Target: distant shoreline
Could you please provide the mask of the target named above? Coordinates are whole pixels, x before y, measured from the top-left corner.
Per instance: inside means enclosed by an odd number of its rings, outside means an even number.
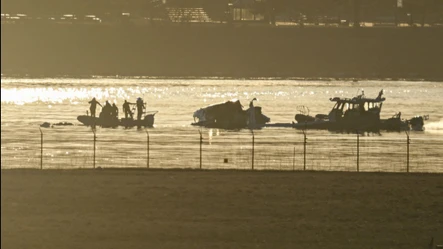
[[[354,78],[350,77],[348,78],[320,77],[314,78],[304,77],[306,78],[298,77],[239,77],[219,76],[221,77],[213,76],[143,76],[121,75],[92,75],[88,76],[84,75],[10,75],[2,74],[1,78],[9,78],[26,79],[31,78],[35,79],[44,78],[77,79],[151,79],[159,79],[163,80],[168,79],[177,79],[200,80],[277,80],[275,81],[283,80],[306,81],[351,81],[355,82],[362,81],[410,81],[414,82],[418,81],[437,82],[443,82],[443,78]]]

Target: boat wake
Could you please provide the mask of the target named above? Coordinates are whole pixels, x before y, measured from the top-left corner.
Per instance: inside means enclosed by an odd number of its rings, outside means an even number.
[[[439,120],[441,121],[431,122],[427,123],[425,126],[425,131],[434,132],[443,133],[443,119]]]

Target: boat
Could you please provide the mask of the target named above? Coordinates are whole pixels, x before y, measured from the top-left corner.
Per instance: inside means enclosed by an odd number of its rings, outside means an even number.
[[[193,117],[195,122],[190,125],[207,127],[208,128],[235,129],[250,128],[254,129],[263,127],[266,123],[270,122],[270,118],[262,113],[262,108],[258,106],[253,106],[252,101],[256,100],[255,98],[251,101],[249,109],[244,110],[239,100],[232,100],[207,106],[208,107],[201,108],[194,112]],[[255,122],[250,120],[253,115]],[[251,116],[251,109],[255,112]]]
[[[407,131],[411,130],[420,131],[424,131],[424,120],[428,120],[429,116],[417,116],[409,120],[402,119],[400,112],[392,117],[387,119],[381,119],[380,115],[383,104],[386,99],[383,96],[383,90],[381,90],[376,98],[367,98],[364,93],[352,98],[342,98],[338,97],[330,98],[330,101],[335,103],[329,114],[318,114],[314,116],[309,115],[309,108],[302,106],[298,107],[299,113],[294,116],[297,123],[293,122],[293,127],[299,129],[325,129],[333,131],[341,131],[362,132],[366,131],[371,132],[376,132],[381,130],[394,131]]]
[[[52,124],[48,122],[45,122],[41,124],[40,127],[47,128],[53,128],[55,126],[71,126],[75,124],[68,122],[64,122],[52,123]]]
[[[146,115],[145,115],[143,119],[139,120],[134,119],[130,118],[122,118],[120,119],[116,117],[104,117],[102,116],[98,117],[94,117],[87,115],[81,115],[77,117],[77,120],[83,124],[89,126],[100,126],[106,128],[114,128],[119,126],[130,127],[153,127],[154,123],[154,117],[157,111],[153,111]]]
[[[399,112],[391,117],[391,118],[385,120],[381,120],[380,127],[381,130],[394,131],[423,131],[425,130],[424,121],[429,119],[429,115],[419,116],[415,116],[409,120],[405,120],[401,118],[401,112]]]

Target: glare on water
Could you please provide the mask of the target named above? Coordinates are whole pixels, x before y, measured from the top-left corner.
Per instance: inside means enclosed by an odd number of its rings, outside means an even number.
[[[192,167],[198,164],[198,147],[196,156],[193,152],[183,160],[187,148],[198,144],[198,128],[190,125],[193,121],[192,114],[198,108],[232,99],[239,99],[246,108],[250,100],[254,97],[258,99],[257,105],[262,106],[263,113],[271,118],[271,123],[289,123],[293,121],[297,106],[304,105],[308,107],[311,114],[328,113],[332,106],[329,97],[352,97],[364,91],[366,97],[375,97],[382,88],[386,99],[382,109],[382,118],[388,118],[398,112],[402,112],[402,117],[408,119],[416,115],[429,115],[430,119],[425,122],[426,132],[411,132],[411,138],[425,141],[429,139],[443,139],[443,82],[371,81],[311,81],[262,79],[258,80],[183,79],[107,78],[75,79],[61,78],[29,79],[15,78],[2,78],[1,95],[2,167],[4,158],[18,157],[12,151],[28,151],[33,155],[29,163],[21,162],[25,166],[33,165],[38,166],[38,150],[40,132],[39,125],[44,122],[70,122],[76,126],[61,126],[42,130],[48,137],[46,153],[54,161],[54,165],[64,163],[60,158],[63,153],[64,160],[78,160],[71,165],[88,164],[90,149],[80,146],[90,142],[90,128],[81,125],[75,118],[79,115],[85,115],[89,108],[88,101],[95,97],[101,104],[108,100],[116,103],[120,110],[125,99],[133,103],[138,96],[147,102],[147,111],[159,111],[155,118],[155,128],[149,130],[153,140],[160,144],[152,153],[153,165],[165,167],[171,166]],[[140,151],[145,151],[145,131],[120,128],[112,129],[98,129],[97,135],[116,142],[113,147],[100,143],[97,150],[115,150],[111,156],[102,156],[103,163],[120,166],[133,165],[131,160],[144,157]],[[264,143],[262,148],[266,150],[267,142],[272,142],[273,154],[256,158],[263,167],[278,168],[283,166],[291,168],[294,163],[293,149],[285,149],[294,147],[294,141],[300,138],[300,132],[289,128],[266,128],[256,132],[258,141]],[[218,149],[231,147],[233,151],[209,151],[205,156],[207,161],[219,156],[239,159],[235,168],[242,168],[241,164],[249,164],[250,131],[231,131],[203,129],[204,141],[208,143],[206,149],[210,146]],[[318,162],[317,167],[333,164],[333,152],[326,150],[320,153],[326,160]],[[383,132],[374,139],[388,138],[397,139],[405,139],[403,133],[389,133]],[[319,139],[333,135],[325,131],[310,131],[308,135]],[[287,157],[287,161],[277,163],[271,157]],[[26,138],[36,139],[31,143],[26,143]],[[334,135],[347,138],[354,135]],[[18,166],[13,164],[12,158],[9,166]],[[216,167],[226,167],[218,164],[218,158]],[[83,156],[87,151],[88,157]],[[351,158],[349,164],[353,164]]]

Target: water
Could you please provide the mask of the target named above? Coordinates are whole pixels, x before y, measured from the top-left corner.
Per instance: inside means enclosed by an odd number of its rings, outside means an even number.
[[[79,115],[84,115],[89,108],[88,101],[95,97],[103,104],[106,100],[117,103],[120,110],[125,99],[134,102],[137,97],[142,97],[147,103],[147,111],[159,111],[155,118],[155,128],[148,129],[150,142],[149,157],[149,167],[162,167],[199,168],[200,164],[199,128],[190,125],[193,121],[192,114],[198,108],[232,99],[239,99],[246,108],[253,97],[257,98],[264,114],[271,118],[272,123],[292,123],[298,105],[308,106],[311,114],[326,113],[332,108],[331,97],[354,97],[363,90],[367,97],[376,97],[382,88],[386,99],[381,113],[382,118],[388,118],[401,110],[402,117],[408,119],[416,115],[429,115],[430,119],[425,124],[426,132],[411,132],[411,149],[410,161],[411,171],[443,172],[442,152],[443,144],[443,82],[371,81],[330,81],[262,80],[169,79],[115,78],[70,79],[66,78],[27,79],[18,78],[1,78],[1,116],[2,168],[27,167],[40,167],[40,136],[39,125],[45,122],[69,122],[76,125],[42,129],[44,136],[44,168],[92,167],[93,163],[93,135],[90,128],[82,125],[75,119]],[[287,170],[304,168],[318,170],[356,170],[356,134],[336,134],[325,131],[309,131],[308,136],[306,167],[303,158],[303,133],[290,128],[266,128],[255,131],[254,160],[252,160],[252,136],[249,130],[231,131],[212,129],[201,129],[203,138],[202,151],[202,168],[251,168],[253,163],[255,169],[278,169]],[[148,167],[147,143],[148,135],[145,130],[119,128],[113,129],[97,129],[96,167]],[[406,134],[382,132],[381,134],[368,134],[360,138],[359,159],[359,170],[378,171],[406,171]]]

